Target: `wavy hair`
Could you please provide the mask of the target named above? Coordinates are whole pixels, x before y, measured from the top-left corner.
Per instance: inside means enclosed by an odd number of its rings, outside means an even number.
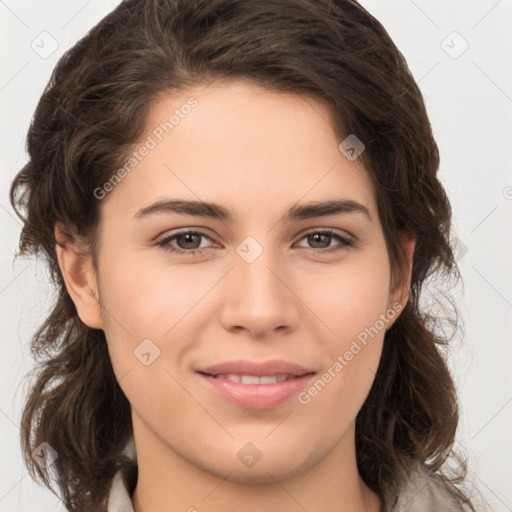
[[[56,258],[54,228],[60,223],[95,255],[101,201],[93,193],[119,169],[144,133],[151,105],[167,94],[218,79],[245,79],[270,91],[312,96],[328,104],[339,141],[354,133],[367,147],[358,159],[372,179],[390,260],[393,286],[402,281],[407,266],[398,235],[403,231],[412,233],[416,239],[408,304],[385,336],[380,365],[371,390],[356,419],[356,448],[358,469],[366,484],[382,497],[388,489],[398,489],[407,472],[407,461],[414,460],[438,475],[465,503],[471,503],[456,484],[464,478],[465,464],[460,465],[460,475],[448,476],[443,470],[453,444],[458,422],[457,392],[441,352],[450,340],[437,332],[428,311],[419,306],[422,287],[431,278],[460,279],[450,242],[452,209],[437,175],[440,158],[422,96],[404,58],[382,25],[355,0],[125,0],[60,58],[37,106],[27,137],[28,163],[15,175],[10,192],[11,203],[23,222],[18,254],[42,255],[47,262],[58,295],[51,311],[30,342],[36,366],[21,421],[21,446],[30,474],[53,491],[52,474],[64,505],[71,511],[98,510],[118,468],[128,462],[122,450],[133,435],[129,402],[119,386],[111,366],[104,332],[83,324],[67,291]],[[44,441],[58,451],[58,458],[46,469],[37,464],[29,454]]]

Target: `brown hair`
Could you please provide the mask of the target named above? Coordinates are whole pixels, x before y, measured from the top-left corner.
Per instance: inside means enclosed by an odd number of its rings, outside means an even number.
[[[451,376],[439,350],[448,340],[437,332],[419,302],[422,286],[430,276],[459,277],[450,242],[451,206],[437,177],[439,154],[420,91],[403,57],[381,24],[354,0],[125,0],[60,59],[37,106],[27,137],[29,160],[16,176],[11,187],[11,203],[25,223],[20,238],[20,254],[42,254],[48,262],[59,295],[49,316],[34,335],[31,346],[38,365],[22,418],[22,447],[29,472],[51,489],[50,470],[54,471],[61,498],[69,510],[84,511],[99,507],[119,466],[127,462],[121,452],[132,435],[130,405],[113,374],[103,330],[92,329],[82,323],[64,284],[56,258],[54,228],[58,222],[89,243],[93,256],[101,203],[92,192],[121,167],[131,149],[144,133],[149,108],[161,95],[218,79],[243,78],[272,91],[311,95],[329,104],[340,141],[354,133],[367,147],[359,158],[375,184],[378,208],[389,253],[394,284],[403,279],[406,263],[397,234],[405,230],[416,238],[409,300],[401,315],[386,334],[380,365],[372,389],[356,419],[356,447],[359,472],[369,487],[382,496],[387,489],[396,489],[406,476],[407,460],[413,460],[442,475],[445,461],[451,450],[458,422],[457,399]],[[44,441],[58,451],[58,457],[47,470],[34,462],[30,453]],[[465,503],[470,501],[453,485],[457,478],[442,476],[445,482]]]

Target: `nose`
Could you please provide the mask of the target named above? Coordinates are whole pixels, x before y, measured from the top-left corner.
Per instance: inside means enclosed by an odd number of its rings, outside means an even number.
[[[270,250],[263,250],[259,256],[253,261],[241,252],[235,254],[233,259],[234,267],[225,278],[224,283],[222,310],[220,316],[220,321],[224,328],[232,332],[247,331],[252,337],[262,339],[279,333],[283,334],[293,331],[297,328],[300,317],[299,312],[300,300],[291,280],[290,273],[285,270],[283,262]]]

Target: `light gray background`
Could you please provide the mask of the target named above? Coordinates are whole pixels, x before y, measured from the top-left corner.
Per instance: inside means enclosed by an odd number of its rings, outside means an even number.
[[[441,155],[440,175],[452,202],[464,288],[457,291],[458,306],[465,324],[464,337],[456,339],[448,356],[457,383],[461,401],[461,422],[457,440],[465,450],[471,466],[471,488],[497,512],[512,511],[512,350],[511,335],[512,289],[511,285],[512,131],[512,0],[457,1],[425,0],[362,0],[362,4],[382,23],[406,58],[424,96]],[[23,377],[33,366],[28,346],[30,337],[44,318],[52,299],[44,265],[40,261],[20,259],[13,262],[21,225],[9,206],[8,189],[15,172],[26,162],[25,137],[36,104],[58,58],[119,2],[100,0],[0,0],[0,109],[2,149],[0,155],[0,217],[2,240],[0,252],[1,370],[0,415],[0,512],[28,511],[39,512],[64,511],[54,494],[32,482],[22,462],[18,426],[26,385]]]

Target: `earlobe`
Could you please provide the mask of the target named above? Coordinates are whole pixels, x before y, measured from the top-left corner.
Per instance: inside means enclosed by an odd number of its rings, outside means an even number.
[[[102,329],[103,327],[96,274],[93,267],[91,254],[84,251],[64,227],[60,225],[56,225],[54,232],[55,234],[56,244],[55,248],[60,270],[68,292],[76,307],[79,316],[82,321],[91,328]]]

